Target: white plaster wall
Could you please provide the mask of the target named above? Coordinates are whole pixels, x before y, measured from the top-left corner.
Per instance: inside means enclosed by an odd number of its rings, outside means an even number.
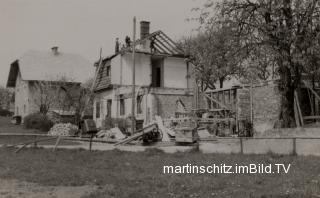
[[[28,91],[29,93],[28,81],[24,81],[21,77],[21,75],[19,71],[16,81],[15,94],[15,112],[14,110],[15,115],[23,116],[22,117],[22,119],[27,115],[29,114]],[[25,109],[24,107],[25,105]],[[18,112],[17,110],[18,108]]]
[[[188,88],[187,75],[187,65],[183,58],[179,58],[169,57],[164,59],[164,87],[175,88]]]
[[[188,75],[187,65],[183,58],[170,57],[166,57],[164,60],[164,64],[163,68],[164,70],[163,75],[164,83],[164,87],[173,88],[191,88],[192,86],[191,80],[188,81],[187,75]],[[128,53],[122,55],[118,55],[111,60],[111,80],[112,84],[125,85],[132,85],[132,54]],[[141,86],[149,86],[151,83],[151,59],[150,55],[138,53],[136,55],[136,85]],[[192,70],[192,66],[190,63],[189,70],[190,75]]]
[[[114,90],[109,90],[101,93],[96,94],[94,99],[93,106],[94,104],[93,113],[93,118],[96,123],[97,127],[101,127],[102,121],[105,117],[107,114],[107,100],[111,99],[112,101],[111,117],[116,118],[117,116],[117,102],[115,98],[115,94]],[[96,102],[99,101],[100,103],[100,117],[98,118],[96,118]]]
[[[122,84],[122,79],[121,75],[122,69],[122,57],[120,54],[118,55],[111,60],[111,83],[114,84]]]
[[[149,107],[151,103],[147,103],[147,95],[144,95],[142,99],[142,113],[138,114],[137,113],[137,102],[135,105],[135,111],[136,119],[146,119],[146,115],[147,109]],[[126,99],[125,100],[125,115],[119,116],[121,118],[126,118],[131,115],[132,107],[132,99],[130,98]],[[119,107],[118,111],[120,112],[120,104]],[[146,106],[148,105],[148,107]]]
[[[135,79],[136,85],[140,86],[142,85],[149,86],[151,83],[151,66],[150,55],[140,54],[136,53],[136,60],[135,67],[136,75]],[[132,54],[126,54],[122,56],[122,84],[125,85],[132,85]]]

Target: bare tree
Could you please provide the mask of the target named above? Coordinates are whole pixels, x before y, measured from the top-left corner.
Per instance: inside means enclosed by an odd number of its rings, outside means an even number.
[[[0,87],[0,108],[9,110],[10,109],[10,105],[12,101],[13,102],[14,91],[3,87],[1,85]]]
[[[60,77],[55,80],[41,81],[34,81],[32,82],[31,91],[33,93],[33,97],[34,103],[39,108],[39,112],[43,114],[47,114],[50,109],[69,110],[72,105],[72,103],[69,99],[69,97],[65,90],[76,89],[76,87],[80,85],[79,84],[71,82],[71,80],[67,80],[67,78],[65,77]]]
[[[72,88],[73,89],[66,89],[66,92],[68,97],[68,101],[72,103],[72,106],[75,111],[75,123],[79,123],[82,115],[86,114],[88,112],[92,113],[93,103],[92,105],[93,99],[93,93],[91,89],[93,81],[93,79],[88,79],[87,81],[83,83],[76,89]]]
[[[219,82],[219,87],[222,88],[223,86],[223,82],[233,76],[240,72],[239,69],[240,64],[239,63],[239,58],[243,52],[240,48],[239,42],[235,36],[235,33],[232,26],[221,24],[214,23],[199,29],[197,35],[192,37],[182,39],[180,43],[184,50],[189,55],[192,62],[196,67],[195,74],[197,80],[204,84],[204,89],[208,88],[215,89],[215,84]]]

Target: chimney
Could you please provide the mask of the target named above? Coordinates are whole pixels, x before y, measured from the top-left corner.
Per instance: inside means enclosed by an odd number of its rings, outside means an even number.
[[[120,47],[119,38],[116,38],[115,47],[115,52],[116,54],[119,53]]]
[[[147,37],[150,33],[149,30],[150,32],[150,22],[146,21],[141,21],[140,24],[140,38],[141,40]]]
[[[58,49],[58,47],[56,46],[52,47],[51,49],[54,55],[58,55],[59,54]]]

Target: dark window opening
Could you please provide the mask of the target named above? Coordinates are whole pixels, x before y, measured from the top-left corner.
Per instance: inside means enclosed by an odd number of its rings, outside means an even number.
[[[142,100],[143,96],[141,95],[137,97],[137,114],[142,114]]]
[[[152,73],[152,86],[155,87],[162,87],[163,85],[163,58],[153,58],[151,59]]]
[[[123,95],[120,95],[120,113],[121,117],[123,115],[125,115],[125,98],[124,100]]]
[[[107,66],[106,69],[106,73],[107,77],[110,77],[111,75],[111,66]]]
[[[107,101],[107,115],[105,116],[110,117],[111,117],[111,112],[112,104],[112,100],[110,99],[108,100]]]
[[[100,102],[96,102],[96,118],[100,118]]]

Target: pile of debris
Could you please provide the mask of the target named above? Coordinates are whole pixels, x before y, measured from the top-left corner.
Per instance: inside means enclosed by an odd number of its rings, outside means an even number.
[[[77,126],[70,123],[60,123],[56,124],[49,130],[48,135],[55,136],[73,136],[78,132],[78,128]]]
[[[101,138],[111,140],[109,139],[114,140],[120,140],[125,138],[126,137],[121,131],[118,127],[114,127],[116,128],[112,128],[109,130],[100,130],[96,135],[97,138]]]

